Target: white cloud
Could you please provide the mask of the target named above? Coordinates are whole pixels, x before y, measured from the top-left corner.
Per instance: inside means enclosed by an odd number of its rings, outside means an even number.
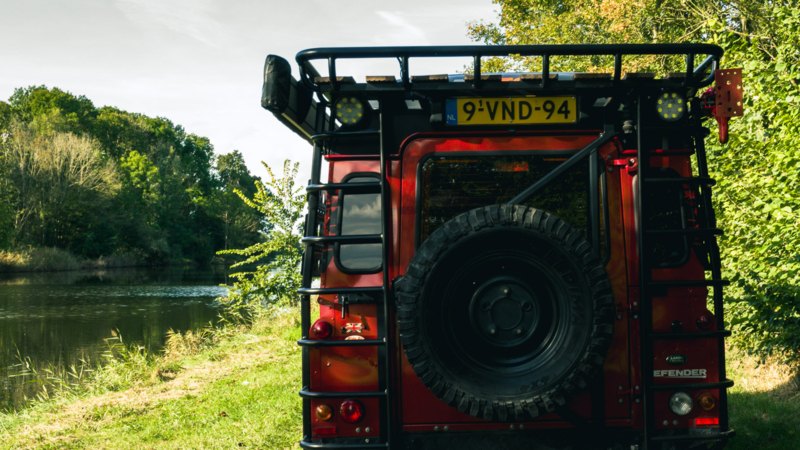
[[[378,44],[391,45],[431,45],[422,28],[412,23],[404,17],[405,14],[386,11],[376,11],[376,14],[385,20],[393,29],[384,33],[380,39],[383,43],[379,42]]]
[[[116,7],[123,12],[128,19],[140,26],[147,28],[154,28],[165,27],[170,30],[190,37],[211,46],[219,48],[228,40],[230,33],[220,22],[213,18],[214,14],[218,12],[210,0],[115,0]]]

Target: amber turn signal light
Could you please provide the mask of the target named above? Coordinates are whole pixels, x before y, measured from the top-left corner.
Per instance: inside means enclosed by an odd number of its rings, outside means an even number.
[[[315,411],[316,416],[319,420],[326,421],[332,419],[333,411],[330,405],[324,404],[320,404]]]
[[[716,404],[716,400],[712,394],[708,393],[704,393],[699,396],[698,402],[703,410],[712,410]]]
[[[333,329],[330,323],[320,319],[315,322],[312,326],[312,331],[316,337],[322,339],[326,339],[332,335]]]
[[[341,404],[340,411],[340,415],[343,420],[349,423],[356,423],[360,421],[363,417],[364,413],[364,406],[359,402],[355,400],[346,400]]]

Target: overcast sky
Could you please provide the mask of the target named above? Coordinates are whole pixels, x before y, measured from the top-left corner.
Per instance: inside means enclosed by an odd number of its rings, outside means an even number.
[[[0,0],[0,99],[7,100],[15,88],[36,85],[54,86],[92,100],[96,106],[111,105],[130,112],[166,117],[192,133],[210,138],[218,155],[240,149],[251,171],[263,177],[262,160],[276,168],[287,158],[301,162],[305,183],[311,155],[310,147],[259,106],[264,57],[269,53],[280,55],[294,64],[295,53],[306,48],[344,46],[436,45],[472,44],[466,36],[466,22],[476,20],[495,21],[497,7],[488,0],[413,0],[395,1],[267,0],[261,1],[175,0]],[[351,64],[338,69],[338,75],[400,75],[394,60],[370,66]],[[462,68],[466,60],[433,60],[411,65],[411,73],[453,73]]]

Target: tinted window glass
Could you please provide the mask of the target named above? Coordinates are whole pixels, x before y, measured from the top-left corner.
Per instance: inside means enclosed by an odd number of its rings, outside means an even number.
[[[342,217],[340,227],[341,235],[364,235],[381,233],[381,215],[380,194],[349,194],[341,196],[340,205]],[[352,244],[339,246],[339,262],[343,269],[361,271],[377,270],[381,267],[382,248],[381,244]],[[347,183],[374,182],[379,180],[375,177],[354,177],[347,180]]]
[[[567,157],[550,157],[531,155],[513,155],[509,156],[435,156],[423,162],[420,172],[420,200],[419,243],[423,241],[444,223],[459,214],[481,206],[504,204],[565,161]],[[587,236],[589,217],[587,202],[589,190],[588,159],[584,164],[579,163],[538,191],[526,204],[555,214]]]
[[[689,227],[688,220],[693,214],[693,210],[687,202],[684,186],[671,183],[652,183],[646,190],[647,215],[644,219],[647,230],[679,230]],[[679,267],[687,262],[689,255],[689,242],[685,236],[677,235],[654,235],[649,239],[651,260],[656,267]],[[680,177],[677,171],[669,168],[650,168],[645,176],[653,178],[676,178]]]

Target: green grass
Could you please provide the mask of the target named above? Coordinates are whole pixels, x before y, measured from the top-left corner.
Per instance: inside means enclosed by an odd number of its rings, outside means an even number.
[[[213,332],[171,336],[163,356],[149,357],[136,351],[120,355],[95,374],[82,390],[65,391],[33,404],[17,413],[0,414],[0,449],[296,449],[301,435],[301,403],[297,395],[300,385],[300,351],[294,342],[300,335],[297,310],[288,310],[278,315],[259,317],[252,326],[231,325]],[[795,450],[800,448],[800,382],[787,367],[774,361],[759,365],[755,358],[732,353],[729,374],[736,383],[729,396],[732,425],[738,433],[727,449]]]

